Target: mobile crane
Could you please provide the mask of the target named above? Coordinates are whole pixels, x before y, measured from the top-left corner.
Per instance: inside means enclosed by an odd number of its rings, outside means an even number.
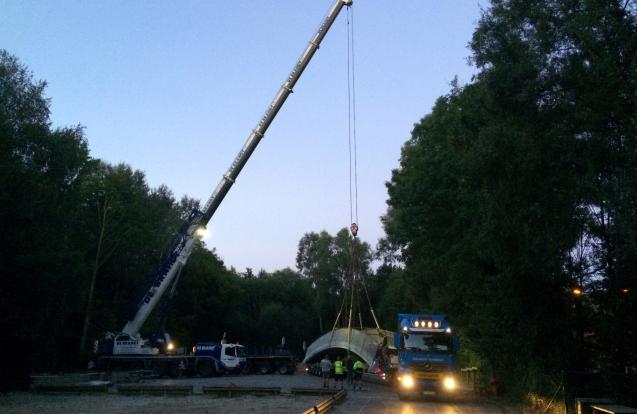
[[[156,271],[148,280],[139,298],[133,302],[127,316],[127,322],[119,334],[107,334],[106,338],[97,342],[95,350],[99,356],[102,367],[118,364],[142,363],[146,366],[161,366],[174,374],[177,366],[196,371],[203,376],[226,371],[240,370],[245,361],[242,346],[234,344],[202,343],[193,348],[193,355],[170,355],[173,347],[169,334],[159,331],[150,339],[142,339],[139,331],[169,286],[173,295],[181,270],[186,264],[201,230],[205,228],[264,135],[317,50],[321,42],[344,6],[350,7],[354,0],[335,0],[327,15],[276,95],[228,169],[207,201],[202,210],[195,208],[183,223],[177,235],[163,256]],[[160,329],[165,319],[165,313],[161,318]]]

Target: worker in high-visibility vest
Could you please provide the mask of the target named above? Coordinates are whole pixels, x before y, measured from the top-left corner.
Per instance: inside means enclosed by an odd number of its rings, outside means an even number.
[[[357,386],[359,390],[362,390],[361,383],[362,376],[364,371],[365,367],[362,361],[358,360],[354,363],[354,384],[353,388],[355,391]]]
[[[343,362],[341,361],[340,357],[337,357],[337,362],[336,360],[334,364],[335,374],[335,389],[340,381],[340,389],[344,388],[343,378],[344,376]]]

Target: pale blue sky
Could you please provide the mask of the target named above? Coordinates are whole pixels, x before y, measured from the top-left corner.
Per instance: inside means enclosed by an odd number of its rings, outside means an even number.
[[[332,0],[134,1],[34,1],[0,0],[0,46],[16,56],[40,79],[47,80],[54,126],[84,125],[92,156],[113,163],[124,162],[144,172],[151,187],[166,183],[178,198],[185,194],[206,201],[332,5]],[[266,135],[210,223],[209,247],[215,247],[227,265],[242,271],[247,267],[271,271],[294,266],[298,242],[305,232],[325,230],[333,234],[349,224],[347,129],[347,43],[345,11],[343,11]],[[447,93],[454,75],[465,84],[476,70],[467,64],[468,42],[487,0],[357,0],[354,5],[360,238],[374,246],[383,233],[380,217],[386,211],[386,182],[398,164],[401,146],[409,137],[413,125],[429,112],[437,97]]]

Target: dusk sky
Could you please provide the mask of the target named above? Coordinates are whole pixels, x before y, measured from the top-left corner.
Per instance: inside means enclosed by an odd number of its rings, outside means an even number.
[[[151,188],[165,183],[178,199],[187,194],[205,203],[329,10],[333,0],[135,1],[44,1],[0,0],[0,45],[32,70],[35,79],[47,80],[54,127],[83,124],[92,157],[112,163],[124,162],[144,172]],[[215,249],[228,267],[273,270],[294,266],[298,244],[304,233],[325,230],[332,234],[349,225],[347,57],[346,13],[344,9],[274,122],[208,226],[207,246]],[[430,111],[437,98],[449,92],[451,82],[456,75],[462,85],[477,71],[466,62],[470,54],[467,45],[487,0],[357,0],[354,5],[356,100],[360,238],[374,246],[384,234],[380,218],[386,212],[386,183],[399,163],[400,151],[413,126]]]

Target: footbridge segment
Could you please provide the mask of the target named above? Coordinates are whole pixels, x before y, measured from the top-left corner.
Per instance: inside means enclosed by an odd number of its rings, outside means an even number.
[[[350,341],[348,342],[348,328],[341,328],[327,333],[321,336],[308,347],[305,354],[304,363],[309,363],[318,362],[324,354],[334,351],[348,350],[348,345],[350,351],[358,356],[369,366],[373,364],[379,344],[383,344],[383,339],[386,337],[391,344],[393,332],[389,331],[370,328],[361,330],[352,328]]]

